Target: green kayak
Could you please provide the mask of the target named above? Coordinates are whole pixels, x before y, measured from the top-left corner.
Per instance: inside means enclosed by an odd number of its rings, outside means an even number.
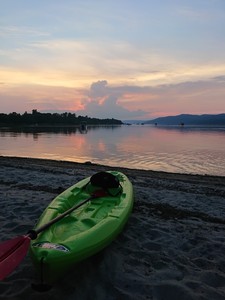
[[[57,280],[67,272],[73,265],[98,252],[111,243],[122,230],[131,212],[133,205],[133,187],[127,176],[120,172],[114,171],[108,171],[106,172],[100,172],[77,183],[56,197],[45,210],[41,216],[34,230],[38,230],[53,219],[66,212],[73,207],[78,207],[60,220],[56,222],[40,233],[36,239],[31,242],[30,249],[30,255],[41,282],[51,284]],[[91,197],[94,197],[90,201],[86,201]]]

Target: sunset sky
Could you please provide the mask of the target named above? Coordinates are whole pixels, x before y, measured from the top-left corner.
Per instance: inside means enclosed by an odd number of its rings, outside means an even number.
[[[43,112],[59,112],[70,111],[80,115],[87,115],[91,117],[125,119],[152,119],[160,116],[173,115],[184,113],[198,114],[213,113],[225,113],[225,0],[164,0],[160,1],[148,0],[46,0],[33,1],[29,0],[0,0],[0,113],[7,113],[15,111],[19,113],[30,112],[34,109]]]

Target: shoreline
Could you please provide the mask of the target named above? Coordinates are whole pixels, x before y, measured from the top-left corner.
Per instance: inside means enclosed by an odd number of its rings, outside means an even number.
[[[57,300],[88,299],[108,300],[125,299],[139,299],[170,300],[174,299],[191,300],[216,300],[225,299],[225,239],[224,235],[225,227],[225,177],[202,175],[182,174],[111,167],[100,165],[41,159],[0,156],[0,200],[1,206],[0,219],[1,223],[0,234],[0,241],[7,240],[25,233],[34,226],[43,211],[52,199],[68,187],[86,177],[90,176],[99,171],[116,169],[126,174],[133,184],[135,195],[134,208],[126,226],[122,232],[111,245],[97,255],[86,260],[77,265],[71,272],[56,284],[50,291],[40,294],[32,289],[31,284],[36,277],[28,255],[20,266],[5,280],[0,282],[0,300],[49,299]]]
[[[221,181],[225,180],[225,174],[224,176],[205,174],[199,174],[177,173],[162,171],[139,169],[111,166],[100,164],[93,163],[89,161],[84,163],[78,162],[59,160],[40,158],[23,157],[11,156],[4,156],[0,155],[0,164],[9,164],[14,163],[18,166],[24,163],[33,164],[37,164],[41,166],[45,166],[56,167],[58,166],[64,168],[70,168],[75,167],[81,169],[90,169],[94,171],[110,169],[108,170],[120,170],[128,173],[129,174],[136,174],[136,175],[140,174],[143,176],[153,176],[158,178],[162,178],[171,179],[175,178],[183,180],[187,179],[194,180],[198,179],[199,180],[210,180]]]

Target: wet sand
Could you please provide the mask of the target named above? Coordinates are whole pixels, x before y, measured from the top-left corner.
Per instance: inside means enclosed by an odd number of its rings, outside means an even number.
[[[125,173],[133,183],[135,194],[135,201],[132,214],[124,230],[112,244],[100,253],[80,263],[50,290],[41,294],[32,289],[31,285],[36,279],[34,270],[28,255],[15,271],[6,279],[0,283],[0,299],[83,299],[122,299],[152,299],[156,300],[193,299],[225,299],[225,177],[189,175],[108,167],[89,163],[83,164],[78,163],[24,158],[0,157],[0,201],[1,205],[0,218],[0,240],[3,241],[25,233],[34,226],[44,209],[55,196],[76,182],[99,171],[115,169]]]

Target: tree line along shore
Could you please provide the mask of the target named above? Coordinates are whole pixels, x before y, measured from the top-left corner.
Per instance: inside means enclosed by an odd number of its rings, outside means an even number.
[[[83,124],[89,125],[122,125],[123,123],[122,121],[112,118],[98,119],[100,118],[93,118],[86,116],[78,116],[74,113],[67,112],[61,113],[41,113],[34,109],[31,113],[25,112],[22,114],[14,112],[8,114],[0,113],[0,126],[4,126],[6,125],[10,126],[29,125],[31,126],[34,125],[79,125]]]

